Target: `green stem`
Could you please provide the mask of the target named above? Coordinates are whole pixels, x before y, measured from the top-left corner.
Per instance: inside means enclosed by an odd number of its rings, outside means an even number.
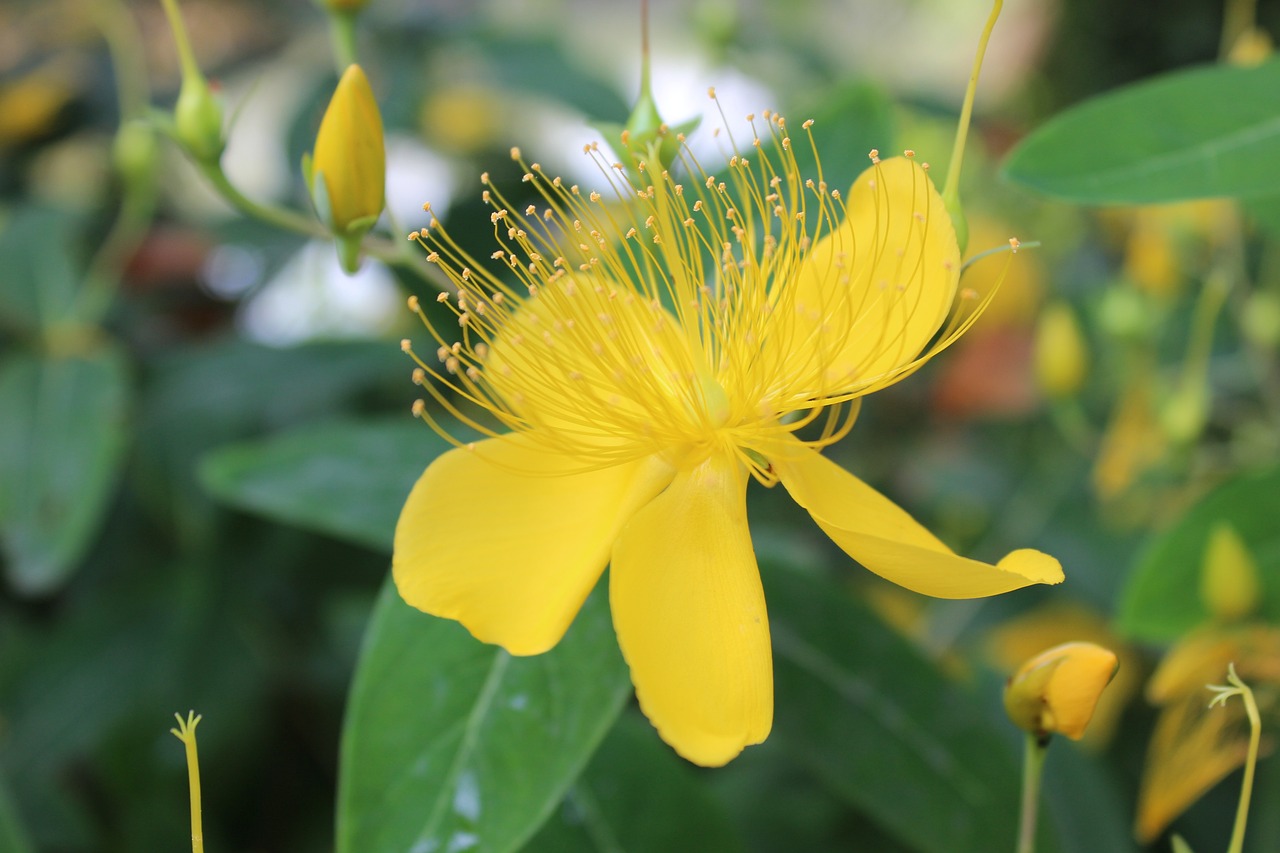
[[[1017,846],[1017,853],[1034,853],[1040,791],[1043,767],[1048,744],[1048,736],[1043,738],[1029,732],[1025,737],[1025,747],[1023,769],[1023,780],[1020,823]]]
[[[153,180],[126,180],[119,212],[87,268],[84,286],[77,298],[76,318],[80,321],[94,326],[101,321],[114,298],[124,266],[147,232],[155,209],[157,183]],[[103,35],[114,66],[121,125],[127,121],[141,119],[149,96],[142,41],[128,9],[117,0],[107,0],[101,3],[87,3]]]
[[[358,63],[356,29],[357,13],[344,10],[329,10],[330,32],[337,73],[340,78],[348,66]]]
[[[316,238],[327,238],[331,236],[321,223],[293,211],[256,202],[243,194],[232,184],[218,164],[214,163],[197,163],[203,173],[225,199],[243,213],[285,230]]]
[[[162,0],[163,6],[173,32],[183,73],[184,78],[202,78],[202,74],[196,59],[176,0]]]
[[[958,201],[958,187],[964,153],[976,92],[976,88],[990,35],[1002,9],[1003,0],[995,0],[992,11],[983,30],[966,92],[942,197],[951,210]]]

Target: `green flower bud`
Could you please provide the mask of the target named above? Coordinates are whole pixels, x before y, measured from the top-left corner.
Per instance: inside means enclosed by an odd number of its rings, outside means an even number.
[[[174,112],[175,127],[178,140],[197,161],[204,163],[217,163],[226,145],[223,130],[223,110],[221,102],[212,92],[203,77],[188,73],[184,78]]]

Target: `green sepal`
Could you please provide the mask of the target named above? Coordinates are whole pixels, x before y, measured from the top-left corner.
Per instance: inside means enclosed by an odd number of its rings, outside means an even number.
[[[311,198],[317,217],[322,224],[333,233],[338,233],[333,223],[332,207],[323,172],[314,172],[308,155],[304,160],[304,174],[312,172],[308,180]]]

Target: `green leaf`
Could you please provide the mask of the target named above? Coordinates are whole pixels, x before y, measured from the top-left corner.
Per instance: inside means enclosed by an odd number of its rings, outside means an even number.
[[[74,255],[72,235],[74,219],[70,214],[49,209],[27,207],[19,209],[0,231],[0,325],[9,325],[30,330],[49,327],[59,322],[71,320],[81,276],[73,264]]]
[[[1056,116],[1025,139],[1007,158],[1003,173],[1013,181],[1041,193],[1069,201],[1092,204],[1155,203],[1223,196],[1244,198],[1276,194],[1276,185],[1262,176],[1280,174],[1280,114],[1276,108],[1280,79],[1280,59],[1250,68],[1221,65],[1173,72],[1099,96]]]
[[[706,788],[700,776],[659,739],[653,727],[636,712],[622,715],[556,813],[524,849],[523,853],[733,853],[745,849],[721,806]]]
[[[237,507],[281,521],[389,552],[399,511],[427,462],[451,446],[409,413],[389,419],[335,422],[304,426],[262,440],[231,445],[204,456],[200,468],[201,481],[215,496]]]
[[[123,357],[111,347],[90,354],[65,357],[14,355],[0,365],[0,453],[0,540],[8,582],[25,595],[43,595],[57,590],[77,566],[96,531],[114,486],[126,441],[125,423],[129,394],[129,382]]]
[[[1210,618],[1200,596],[1200,580],[1204,555],[1212,528],[1221,520],[1231,524],[1249,549],[1262,576],[1261,615],[1280,622],[1280,527],[1276,523],[1276,495],[1280,493],[1280,467],[1249,473],[1230,480],[1206,496],[1145,548],[1129,575],[1119,601],[1118,627],[1124,634],[1135,639],[1158,642],[1171,641]]]
[[[774,643],[777,706],[773,736],[814,769],[838,793],[888,833],[921,853],[983,853],[1010,848],[1016,836],[1020,770],[1008,743],[995,727],[1010,725],[1001,717],[993,718],[976,699],[945,678],[904,639],[894,633],[843,590],[781,569],[764,574]]]
[[[1249,199],[1245,201],[1244,206],[1245,211],[1259,227],[1274,237],[1280,237],[1280,195],[1269,195]]]
[[[0,853],[31,853],[33,847],[20,821],[9,793],[7,784],[0,777]]]
[[[489,853],[517,850],[546,820],[609,729],[630,693],[628,674],[617,647],[603,590],[590,597],[567,635],[550,653],[516,659],[495,646],[479,644],[457,623],[428,616],[404,604],[389,580],[371,621],[349,701],[342,740],[337,823],[337,853],[403,853],[408,850]]]
[[[1179,835],[1175,834],[1170,839],[1172,853],[1193,853],[1192,847]]]

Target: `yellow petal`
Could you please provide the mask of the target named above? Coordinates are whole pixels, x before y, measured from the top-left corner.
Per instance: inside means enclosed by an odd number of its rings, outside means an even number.
[[[747,524],[745,500],[746,476],[736,459],[715,456],[696,468],[678,474],[668,489],[638,512],[622,532],[614,551],[610,581],[610,597],[615,627],[636,688],[640,706],[665,741],[688,760],[704,766],[722,766],[747,746],[765,740],[772,725],[772,667],[770,641],[764,598]]]
[[[817,371],[823,386],[856,387],[895,380],[895,373],[917,358],[945,321],[956,296],[961,258],[950,218],[928,175],[915,161],[900,157],[884,160],[861,174],[848,194],[845,223],[814,245],[792,281],[783,290],[783,301],[775,307],[779,317],[765,343],[766,357],[781,357],[785,372],[797,382]]]
[[[561,638],[605,567],[617,532],[631,515],[671,480],[671,469],[649,459],[580,474],[577,461],[536,447],[526,440],[508,436],[449,451],[434,461],[417,482],[400,516],[395,535],[393,573],[398,590],[407,603],[430,614],[459,621],[479,640],[498,644],[517,655],[537,654],[551,648]]]
[[[786,489],[801,506],[805,507],[824,531],[847,553],[872,572],[913,591],[941,598],[972,598],[1000,594],[1035,583],[1057,584],[1064,578],[1058,560],[1035,550],[1025,549],[1012,552],[995,565],[958,556],[898,506],[831,461],[791,437],[789,451],[770,459]]]

